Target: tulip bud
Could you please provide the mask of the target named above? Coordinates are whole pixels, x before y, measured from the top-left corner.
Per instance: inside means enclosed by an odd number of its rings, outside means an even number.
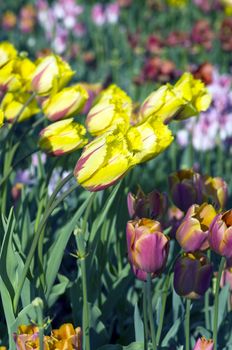
[[[83,107],[88,97],[87,91],[81,86],[77,84],[73,86],[65,88],[59,92],[44,101],[43,106],[43,111],[47,118],[52,121],[56,121],[72,116],[82,110]]]
[[[204,254],[200,253],[184,253],[181,257],[177,259],[174,268],[174,288],[177,294],[184,297],[191,299],[197,299],[203,296],[209,287],[213,271],[212,265]]]
[[[132,102],[129,96],[122,90],[115,85],[111,85],[111,86],[102,92],[96,104],[90,110],[86,119],[86,125],[89,132],[93,135],[99,135],[110,129],[115,126],[119,127],[123,131],[129,129],[130,117],[132,110]]]
[[[7,42],[3,42],[1,43],[0,44],[0,67],[2,67],[12,59],[16,57],[17,55],[17,51],[13,45],[11,43]]]
[[[39,112],[40,110],[38,106],[37,101],[34,99],[25,107],[22,113],[21,112],[22,109],[25,105],[29,99],[31,95],[25,92],[21,92],[15,93],[8,92],[4,97],[1,103],[1,109],[3,110],[5,119],[9,122],[13,122],[20,112],[20,115],[18,121],[19,122],[21,122],[27,119],[28,119]]]
[[[146,196],[140,188],[135,195],[130,192],[127,197],[127,201],[128,211],[131,218],[141,218],[145,217],[155,219],[157,219],[162,216],[165,211],[166,211],[167,205],[167,196],[164,194],[162,194],[157,191],[153,191],[147,195]]]
[[[224,213],[218,214],[214,219],[211,224],[209,228],[209,233],[208,237],[210,248],[218,254],[222,256],[225,256],[227,259],[232,258],[232,210],[229,210]]]
[[[31,87],[33,91],[42,96],[47,96],[54,92],[55,93],[64,87],[70,80],[73,76],[75,72],[71,70],[71,69],[67,62],[63,61],[59,56],[51,55],[46,57],[38,59],[36,68],[32,76]]]
[[[203,338],[199,338],[196,343],[193,350],[214,350],[214,346],[213,341],[212,339],[208,340],[206,338],[202,337]]]
[[[77,163],[73,174],[77,177],[77,180],[82,186],[91,191],[97,191],[102,190],[114,184],[118,180],[125,175],[130,168],[135,165],[133,158],[123,134],[117,128],[107,132],[91,141],[84,149],[80,158]]]
[[[178,242],[185,252],[193,252],[199,250],[204,250],[209,247],[208,238],[208,233],[209,227],[212,221],[217,214],[215,210],[212,205],[205,203],[200,206],[198,205],[192,205],[187,212],[183,220],[176,233],[176,238]]]
[[[40,132],[40,136],[39,145],[41,149],[48,153],[52,155],[58,156],[66,154],[74,151],[81,148],[86,144],[88,140],[84,137],[86,133],[85,127],[75,122],[73,118],[63,120],[59,121],[52,124],[47,127]]]
[[[130,127],[126,135],[128,141],[129,147],[133,153],[136,163],[141,163],[149,160],[165,150],[173,141],[173,137],[171,132],[169,128],[165,125],[158,119],[154,120],[147,120],[137,125]]]
[[[154,220],[146,219],[142,219],[138,220],[134,220],[127,223],[126,233],[127,237],[127,244],[129,261],[135,269],[138,269],[151,274],[158,275],[162,272],[165,266],[167,260],[169,248],[169,240],[163,233],[159,222]]]
[[[227,184],[222,178],[218,177],[213,178],[205,175],[204,180],[204,190],[207,196],[209,196],[217,206],[219,209],[223,209],[225,206],[227,201],[228,195],[228,186]]]
[[[169,178],[169,188],[173,202],[177,207],[186,212],[191,205],[196,204],[202,204],[205,200],[203,193],[203,185],[201,175],[189,169],[181,170],[177,172],[170,175]]]

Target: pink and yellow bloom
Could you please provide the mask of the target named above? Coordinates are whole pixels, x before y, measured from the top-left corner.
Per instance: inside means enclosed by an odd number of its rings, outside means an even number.
[[[129,260],[135,270],[137,269],[147,273],[150,273],[154,275],[159,275],[163,270],[165,266],[167,260],[169,249],[169,239],[163,234],[161,226],[159,222],[149,219],[144,218],[142,219],[129,221],[126,228],[127,242],[128,254]]]
[[[42,150],[52,155],[56,156],[60,156],[74,151],[81,148],[86,144],[88,140],[85,136],[86,130],[83,126],[75,122],[73,118],[63,120],[59,121],[52,124],[47,127],[40,132],[40,136],[39,145]]]
[[[72,86],[65,88],[59,92],[45,100],[43,104],[43,111],[47,118],[52,121],[57,121],[74,115],[82,110],[84,105],[88,98],[88,93],[81,85],[77,84]]]
[[[208,340],[204,337],[200,338],[199,338],[196,343],[193,350],[214,350],[214,346],[213,341],[212,339]]]
[[[40,110],[38,106],[37,102],[34,98],[25,108],[25,105],[29,99],[31,95],[28,93],[24,92],[20,92],[14,93],[8,92],[4,97],[1,103],[1,108],[4,113],[4,119],[11,123],[12,122],[17,118],[18,118],[18,122],[21,122],[30,118],[34,115],[38,113]],[[21,113],[23,106],[24,108],[23,113],[22,111]],[[19,119],[18,117],[19,114]]]
[[[221,213],[216,216],[212,222],[209,228],[209,233],[208,237],[210,248],[218,254],[227,258],[232,258],[232,210],[229,210],[224,213]]]
[[[95,105],[90,110],[86,119],[86,126],[88,130],[92,135],[97,136],[113,128],[117,127],[124,131],[128,129],[130,125],[130,117],[132,113],[132,101],[128,95],[125,92],[115,85],[112,85],[101,93]]]
[[[184,251],[189,252],[193,252],[199,250],[204,250],[209,247],[208,238],[208,233],[209,227],[214,218],[217,214],[215,210],[212,205],[205,203],[200,206],[198,205],[192,205],[187,212],[183,219],[181,224],[177,230],[176,234],[176,238],[178,242]]]
[[[62,60],[59,56],[54,55],[50,55],[43,58],[38,59],[36,68],[32,76],[31,85],[32,90],[39,95],[43,96],[47,96],[51,94],[51,93],[55,93],[62,89],[66,85],[67,85],[70,80],[73,76],[75,72],[71,69],[68,63]]]
[[[114,184],[118,180],[125,175],[130,168],[135,165],[133,158],[125,138],[119,129],[114,129],[103,134],[92,141],[85,147],[82,154],[75,167],[74,174],[76,176],[77,180],[82,186],[91,191],[98,191],[106,188]]]

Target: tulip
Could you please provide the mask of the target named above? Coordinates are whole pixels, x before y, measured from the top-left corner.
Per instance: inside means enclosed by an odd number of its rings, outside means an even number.
[[[198,205],[192,205],[187,212],[181,224],[177,230],[176,234],[176,238],[178,242],[184,251],[189,252],[193,252],[199,250],[204,250],[209,247],[208,238],[208,233],[209,227],[212,221],[217,214],[215,210],[212,205],[205,203],[200,206]]]
[[[173,88],[170,84],[166,84],[150,94],[143,103],[141,107],[140,113],[144,119],[153,115],[161,118],[164,122],[176,114],[178,110],[180,110],[185,102],[180,98],[177,97],[173,92]]]
[[[44,336],[43,339],[44,350],[61,349],[65,349],[82,350],[82,335],[80,326],[75,329],[72,324],[64,324],[58,329],[53,329],[50,336]],[[17,350],[25,350],[34,349],[39,350],[39,328],[36,326],[28,325],[30,326],[22,325],[18,327],[18,332],[13,334],[14,341],[15,341]]]
[[[174,268],[174,288],[177,294],[184,297],[191,299],[197,299],[203,296],[209,287],[213,271],[212,265],[204,254],[200,253],[184,253],[181,257],[177,259]]]
[[[54,344],[56,349],[70,349],[81,350],[82,348],[82,334],[80,326],[79,328],[78,326],[75,330],[72,324],[67,323],[62,325],[61,325],[59,329],[56,329],[52,330],[51,338],[54,338]]]
[[[116,128],[107,132],[90,142],[84,149],[82,154],[75,167],[74,174],[77,178],[77,180],[82,186],[91,191],[98,191],[106,188],[114,184],[118,180],[125,175],[130,168],[135,165],[132,156],[133,156],[129,149],[125,138],[121,131]]]
[[[209,233],[208,237],[210,248],[218,254],[222,256],[225,256],[227,259],[232,258],[232,210],[229,210],[224,213],[221,213],[216,216],[212,222],[209,228]]]
[[[227,201],[228,195],[228,186],[227,184],[222,178],[218,177],[213,178],[205,175],[204,180],[204,190],[207,196],[210,197],[217,206],[219,209],[223,209],[225,206]]]
[[[128,254],[129,260],[133,267],[142,271],[155,275],[159,275],[163,270],[165,266],[167,260],[169,248],[169,239],[163,234],[160,223],[157,221],[152,220],[143,218],[143,219],[129,221],[126,228],[127,242]]]
[[[31,90],[30,89],[31,79],[34,72],[36,68],[36,66],[31,60],[26,57],[21,57],[14,61],[14,66],[13,73],[20,76],[21,84],[23,89],[27,91]]]
[[[204,84],[201,80],[196,79],[189,73],[184,73],[175,85],[173,89],[174,93],[178,96],[179,95],[187,102],[175,117],[175,119],[182,120],[190,117],[199,114],[199,112],[206,111],[209,107],[211,103],[212,98]]]
[[[86,129],[81,125],[75,122],[73,118],[63,120],[59,121],[52,124],[47,127],[40,132],[40,136],[39,145],[42,150],[52,155],[56,156],[60,156],[74,151],[81,148],[86,144],[88,140],[84,137],[86,133]]]
[[[199,114],[199,112],[204,111],[208,108],[211,102],[211,97],[205,87],[204,83],[199,80],[193,78],[193,76],[189,73],[184,73],[182,76],[174,86],[167,84],[161,87],[157,90],[151,93],[143,103],[140,112],[144,118],[150,117],[157,118],[157,117],[161,118],[164,123],[167,123],[174,119],[181,120]]]
[[[99,135],[110,129],[115,126],[119,127],[123,131],[129,129],[130,117],[132,111],[132,102],[129,96],[125,92],[115,85],[111,85],[111,86],[102,92],[96,104],[90,110],[86,119],[86,126],[89,132],[93,135]]]
[[[56,94],[51,96],[51,97],[44,101],[43,106],[43,111],[47,118],[52,121],[56,121],[72,116],[82,110],[83,107],[88,98],[88,94],[86,90],[81,86],[77,84],[73,86],[65,88]]]
[[[11,61],[4,65],[0,70],[0,90],[4,95],[7,91],[12,92],[14,92],[22,88],[22,83],[20,75],[15,73],[14,70],[15,61],[13,60],[11,60]]]
[[[157,191],[153,191],[147,195],[146,196],[140,188],[135,195],[130,192],[128,193],[127,197],[127,201],[128,211],[131,218],[139,218],[146,217],[154,219],[157,219],[162,216],[165,211],[166,211],[167,205],[167,196],[164,194],[162,194]]]
[[[42,96],[47,96],[60,90],[68,83],[73,76],[75,72],[71,70],[70,66],[58,56],[54,55],[51,55],[46,57],[38,59],[36,68],[32,76],[31,87],[33,91]]]
[[[126,134],[129,146],[134,155],[134,159],[136,163],[140,163],[144,162],[153,158],[163,151],[172,143],[173,139],[172,133],[168,127],[162,123],[162,121],[158,119],[154,120],[150,119],[140,123],[139,125],[131,126]]]
[[[212,339],[208,340],[206,338],[202,337],[203,338],[199,338],[196,343],[193,350],[214,350],[214,346],[213,341]]]
[[[4,42],[0,43],[0,67],[2,67],[12,59],[16,58],[17,54],[17,51],[13,45],[8,42]]]
[[[5,119],[9,122],[13,122],[17,117],[18,118],[18,122],[21,122],[30,118],[34,115],[38,113],[40,110],[35,99],[34,99],[25,107],[25,105],[31,96],[31,95],[25,92],[20,92],[14,93],[8,92],[4,97],[1,103],[1,109],[3,110]],[[22,111],[21,113],[23,106],[24,108],[23,113]],[[18,117],[19,113],[20,114],[19,119]]]
[[[184,169],[172,174],[169,177],[169,188],[171,195],[173,201],[175,205],[183,211],[186,212],[191,205],[196,204],[202,204],[206,199],[203,193],[203,184],[202,179],[200,174],[196,173],[192,170],[188,169]]]

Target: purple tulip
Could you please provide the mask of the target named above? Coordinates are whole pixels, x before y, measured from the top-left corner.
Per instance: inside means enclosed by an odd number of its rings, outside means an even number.
[[[169,186],[172,199],[175,205],[180,209],[185,212],[186,212],[191,205],[196,204],[202,204],[205,199],[203,193],[203,184],[201,175],[197,173],[190,169],[185,169],[172,174],[169,177]]]
[[[213,350],[214,348],[213,340],[212,339],[208,340],[206,338],[202,337],[203,338],[199,338],[196,343],[193,350]]]
[[[209,247],[208,238],[208,233],[209,227],[212,221],[216,215],[216,212],[212,205],[205,203],[200,206],[198,205],[192,205],[187,212],[181,224],[177,230],[176,234],[176,238],[178,242],[185,252],[193,252],[199,250],[204,250]]]
[[[218,254],[222,256],[225,256],[227,259],[232,258],[232,209],[230,210],[229,210],[224,213],[218,214],[214,219],[210,226],[209,231],[208,237],[210,248]]]
[[[139,189],[136,195],[135,195],[130,192],[128,193],[127,200],[128,211],[131,218],[141,218],[145,217],[149,218],[156,219],[160,218],[167,208],[167,198],[166,194],[162,194],[155,190],[150,193],[146,195],[145,195],[141,189]]]
[[[161,273],[165,266],[168,255],[169,247],[169,240],[163,233],[159,222],[153,220],[142,218],[144,219],[129,221],[127,224],[126,235],[127,233],[127,239],[128,255],[130,263],[131,263],[135,273],[139,274],[142,273],[136,270],[140,270],[144,272],[153,274],[153,276],[159,275]]]
[[[184,297],[191,299],[197,299],[203,296],[209,287],[213,271],[212,265],[204,254],[197,252],[199,253],[184,253],[181,257],[177,259],[174,269],[174,288],[177,294]]]

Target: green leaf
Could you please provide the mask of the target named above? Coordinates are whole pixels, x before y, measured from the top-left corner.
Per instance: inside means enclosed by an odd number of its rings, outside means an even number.
[[[181,318],[178,318],[169,330],[167,334],[165,336],[161,344],[163,346],[167,346],[169,345],[169,341],[175,337],[179,329],[181,322]]]
[[[91,199],[91,193],[85,201],[77,211],[69,223],[64,226],[59,232],[58,239],[54,242],[49,251],[49,258],[47,263],[46,278],[47,289],[46,292],[46,297],[48,298],[51,292],[52,287],[55,281],[63,256],[64,250],[67,244],[72,233],[76,226],[78,221],[84,212],[88,204]]]
[[[134,322],[135,334],[135,338],[136,342],[142,342],[144,339],[144,327],[143,322],[141,318],[140,313],[137,302],[135,305],[134,312]]]
[[[220,292],[219,297],[218,317],[218,329],[220,328],[221,324],[222,324],[225,317],[228,300],[230,285],[228,284],[225,285]]]

